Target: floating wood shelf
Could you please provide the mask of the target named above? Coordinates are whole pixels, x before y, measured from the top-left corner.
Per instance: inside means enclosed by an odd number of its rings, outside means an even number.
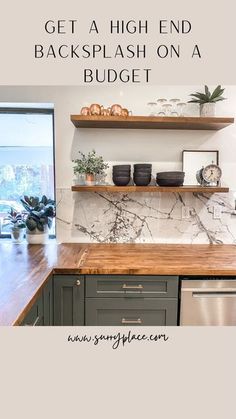
[[[213,187],[191,186],[171,187],[149,186],[125,186],[105,185],[85,186],[75,185],[70,189],[75,192],[125,192],[129,193],[134,192],[171,192],[182,193],[186,192],[197,193],[224,193],[229,192],[229,187]]]
[[[191,130],[220,130],[234,123],[234,118],[218,117],[161,117],[139,116],[118,117],[110,116],[93,116],[71,115],[71,122],[78,128],[88,128],[133,129],[156,129]]]

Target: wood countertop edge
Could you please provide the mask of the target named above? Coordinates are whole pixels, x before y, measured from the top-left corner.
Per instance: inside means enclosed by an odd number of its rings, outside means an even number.
[[[217,269],[213,271],[213,270],[194,269],[194,274],[191,269],[187,269],[178,270],[178,268],[172,269],[169,268],[165,269],[156,269],[154,273],[153,267],[152,269],[144,267],[143,268],[133,269],[110,269],[82,268],[77,272],[74,273],[85,275],[152,275],[154,276],[163,275],[188,276],[206,276],[210,277],[217,276],[236,276],[236,269],[222,270]]]
[[[49,269],[45,275],[45,277],[42,281],[40,285],[24,308],[11,325],[16,326],[20,325],[23,320],[30,310],[36,301],[42,290],[51,276],[54,274],[81,274],[81,271],[79,267],[81,265],[85,262],[87,256],[89,251],[88,247],[85,248],[80,250],[79,255],[78,266],[75,268],[62,268],[56,267],[56,266],[51,269]]]
[[[20,324],[29,311],[32,307],[36,301],[42,290],[53,273],[53,269],[50,270],[49,269],[45,275],[45,276],[40,285],[35,292],[32,297],[28,302],[24,308],[14,321],[12,324],[14,326],[20,325]]]

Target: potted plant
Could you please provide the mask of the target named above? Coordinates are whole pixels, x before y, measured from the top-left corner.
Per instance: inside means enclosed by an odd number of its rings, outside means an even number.
[[[221,85],[218,85],[212,93],[210,92],[209,88],[205,85],[205,93],[197,92],[189,95],[193,98],[188,102],[191,103],[196,103],[200,104],[200,115],[203,117],[215,116],[215,107],[216,103],[226,99],[222,96],[225,89],[221,88]]]
[[[9,222],[7,225],[10,225],[12,242],[15,243],[19,243],[23,242],[26,225],[23,214],[19,212],[14,211],[13,207],[11,210],[6,218]]]
[[[25,220],[26,226],[26,238],[29,244],[42,244],[47,242],[48,236],[48,231],[52,225],[52,220],[55,216],[55,201],[47,198],[44,194],[41,199],[41,201],[39,197],[32,197],[25,196],[21,200],[22,204],[27,212],[27,216]]]
[[[110,166],[106,163],[105,163],[102,156],[97,156],[95,150],[90,151],[87,156],[83,153],[80,150],[79,153],[82,157],[80,159],[72,160],[75,165],[73,168],[74,170],[74,174],[78,175],[81,174],[85,174],[86,178],[86,184],[89,185],[94,185],[95,183],[95,175],[101,175],[105,174],[105,169],[106,169]]]

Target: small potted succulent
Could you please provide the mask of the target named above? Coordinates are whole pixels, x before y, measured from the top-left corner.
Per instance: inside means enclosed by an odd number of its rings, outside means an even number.
[[[47,198],[44,194],[41,199],[38,197],[32,197],[24,196],[21,202],[25,209],[27,213],[25,221],[26,227],[26,238],[29,244],[43,244],[47,242],[48,236],[48,231],[52,225],[52,220],[55,216],[55,201]]]
[[[205,85],[205,93],[197,92],[189,95],[193,98],[187,103],[196,103],[200,105],[200,114],[202,117],[206,117],[215,116],[215,106],[217,102],[225,100],[226,99],[222,96],[223,94],[225,89],[220,87],[222,85],[218,85],[212,93],[210,92],[209,88]]]
[[[94,185],[95,183],[95,176],[98,175],[105,175],[105,171],[109,166],[108,164],[104,162],[103,157],[97,155],[95,150],[90,151],[87,156],[79,150],[79,153],[82,157],[79,159],[72,160],[75,165],[73,168],[74,170],[74,174],[78,176],[79,175],[85,175],[85,183],[88,185]]]
[[[23,241],[25,232],[26,224],[24,220],[24,216],[22,213],[14,211],[13,207],[11,210],[8,215],[5,219],[8,220],[7,226],[8,225],[10,225],[12,242],[17,244],[22,242]]]

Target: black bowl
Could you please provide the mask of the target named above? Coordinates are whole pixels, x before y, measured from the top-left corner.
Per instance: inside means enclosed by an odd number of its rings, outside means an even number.
[[[185,173],[186,172],[174,171],[176,172],[171,171],[173,172],[169,171],[171,172],[160,172],[156,174],[156,177],[164,179],[170,179],[168,178],[175,179],[184,179]]]
[[[131,168],[129,167],[113,167],[112,170],[113,172],[122,171],[130,172],[131,170]]]
[[[141,170],[139,171],[134,171],[133,174],[139,176],[150,176],[152,172],[148,170],[144,171],[146,170]]]
[[[112,179],[115,184],[118,183],[124,183],[128,184],[130,182],[130,178],[128,177],[121,176],[119,177],[113,177]]]
[[[158,179],[157,177],[156,182],[159,186],[174,187],[183,186],[183,180],[170,179],[166,180],[168,179]]]
[[[150,183],[151,179],[151,175],[147,174],[145,175],[134,175],[133,178],[135,180],[137,179],[138,180],[140,179],[149,180]]]
[[[130,175],[132,174],[123,172],[117,172],[119,173],[114,173],[113,172],[112,177],[118,178],[116,177],[124,177],[129,178],[132,176]]]
[[[116,177],[118,178],[113,178],[113,183],[117,186],[124,186],[128,185],[128,184],[130,181],[130,176],[129,178],[127,177]]]
[[[141,178],[134,178],[134,182],[136,185],[137,186],[145,186],[149,185],[149,184],[151,180],[152,179],[147,178],[143,178],[139,177]]]
[[[112,172],[115,173],[121,173],[119,172],[123,173],[122,172],[126,173],[130,173],[132,171],[129,169],[116,168],[118,169],[113,169]]]
[[[118,179],[119,180],[120,178],[124,179],[122,178],[129,179],[132,177],[128,174],[118,174],[120,175],[116,174],[113,174],[112,178],[114,179]]]
[[[153,170],[152,169],[152,164],[134,164],[133,167],[134,165],[134,170],[145,169]]]
[[[125,170],[131,170],[131,165],[116,165],[112,166],[113,170],[120,170],[118,169]]]

